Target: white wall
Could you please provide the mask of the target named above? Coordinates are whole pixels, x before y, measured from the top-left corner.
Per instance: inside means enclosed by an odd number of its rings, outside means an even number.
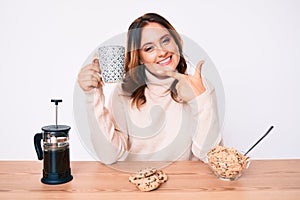
[[[88,160],[92,159],[80,142],[73,117],[73,93],[78,71],[87,57],[96,46],[115,35],[126,31],[130,23],[137,17],[147,12],[156,12],[166,17],[179,32],[191,38],[203,48],[215,64],[222,79],[226,97],[226,107],[225,122],[223,128],[225,146],[232,146],[245,151],[273,124],[276,128],[252,151],[251,156],[258,159],[300,158],[300,128],[299,124],[300,100],[299,84],[300,66],[299,56],[300,48],[300,2],[296,0],[258,0],[240,1],[236,0],[198,1],[162,1],[158,0],[148,1],[133,0],[129,1],[121,1],[111,0],[107,1],[89,0],[82,1],[60,0],[43,1],[37,0],[0,0],[0,89],[1,93],[0,130],[0,160],[37,160],[33,144],[33,136],[43,126],[54,123],[54,106],[50,102],[50,98],[62,98],[63,102],[59,107],[59,123],[68,125],[72,127],[70,134],[71,160]]]

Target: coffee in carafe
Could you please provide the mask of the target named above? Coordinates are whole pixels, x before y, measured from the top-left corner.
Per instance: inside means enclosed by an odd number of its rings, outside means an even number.
[[[71,174],[70,162],[69,139],[69,131],[71,127],[64,125],[57,125],[57,116],[58,104],[61,100],[52,99],[51,102],[54,102],[56,106],[56,124],[42,127],[42,133],[37,133],[34,137],[34,143],[36,152],[39,160],[43,160],[44,167],[43,170],[43,176],[40,182],[47,184],[60,184],[65,183],[70,181],[74,178]],[[43,145],[43,150],[41,144],[41,140]]]

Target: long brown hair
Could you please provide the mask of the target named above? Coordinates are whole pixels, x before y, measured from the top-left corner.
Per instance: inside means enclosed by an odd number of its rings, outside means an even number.
[[[174,39],[178,47],[180,58],[179,63],[176,68],[179,73],[185,73],[186,71],[187,65],[182,53],[182,40],[180,36],[175,29],[166,19],[159,15],[155,13],[147,13],[133,21],[128,30],[127,37],[127,42],[125,58],[125,76],[122,84],[122,88],[125,92],[129,94],[132,99],[132,106],[135,105],[139,108],[146,102],[146,98],[144,94],[145,88],[147,87],[146,83],[145,66],[139,63],[139,51],[141,43],[141,38],[142,28],[149,23],[154,22],[159,24],[166,28]],[[178,81],[174,81],[170,88],[171,92],[171,96],[174,100],[178,102],[177,93],[175,87]]]

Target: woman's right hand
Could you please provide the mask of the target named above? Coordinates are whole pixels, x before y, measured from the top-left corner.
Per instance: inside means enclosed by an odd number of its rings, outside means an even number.
[[[100,68],[99,61],[96,57],[96,59],[94,59],[92,63],[87,65],[81,69],[78,75],[78,81],[79,85],[83,91],[87,92],[94,88],[98,88],[103,86],[104,85],[104,81],[103,83],[100,73]]]

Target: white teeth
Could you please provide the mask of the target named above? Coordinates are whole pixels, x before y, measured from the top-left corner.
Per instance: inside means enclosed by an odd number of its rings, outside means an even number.
[[[162,61],[158,62],[158,64],[162,64],[167,63],[170,59],[170,57],[168,57],[168,58]]]

